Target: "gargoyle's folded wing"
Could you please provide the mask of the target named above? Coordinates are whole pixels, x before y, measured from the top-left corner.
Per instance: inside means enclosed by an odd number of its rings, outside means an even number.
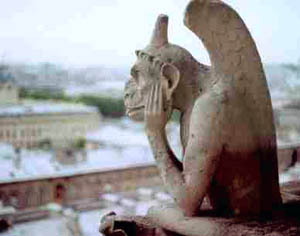
[[[237,93],[237,98],[243,101],[245,107],[251,112],[255,113],[257,128],[264,130],[266,135],[270,135],[274,131],[272,107],[267,84],[260,57],[255,44],[245,24],[236,11],[220,0],[192,0],[188,5],[186,9],[184,22],[187,27],[201,39],[209,54],[212,66],[212,76],[216,79],[222,79],[224,85],[231,89],[231,92]]]

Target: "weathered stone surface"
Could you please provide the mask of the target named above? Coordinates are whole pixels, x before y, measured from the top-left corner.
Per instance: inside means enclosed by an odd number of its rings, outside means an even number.
[[[120,216],[110,215],[104,218],[100,232],[108,236],[114,235],[123,236],[129,235],[142,236],[182,235],[197,236],[206,236],[210,235],[217,236],[266,236],[296,236],[300,235],[300,201],[289,200],[284,204],[282,208],[272,219],[264,218],[236,218],[216,217],[214,211],[210,210],[206,210],[201,217],[185,218],[177,222],[176,216],[170,214],[165,217],[173,217],[174,223],[178,224],[176,228],[177,233],[165,230],[172,228],[172,225],[164,225],[164,218],[160,219],[160,222],[150,216],[143,217],[139,216]],[[288,188],[297,189],[300,194],[300,182],[296,183],[290,183]],[[182,228],[183,232],[179,232]]]
[[[125,103],[128,115],[135,120],[144,120],[146,132],[164,184],[175,201],[175,205],[154,207],[148,213],[146,217],[126,217],[110,215],[104,218],[101,231],[108,235],[171,235],[175,234],[191,236],[234,235],[258,235],[279,234],[296,235],[299,231],[297,218],[291,216],[289,211],[282,207],[282,201],[279,184],[278,171],[276,137],[271,100],[260,57],[255,44],[246,26],[238,14],[231,7],[219,0],[192,0],[187,6],[184,19],[185,25],[200,38],[208,51],[211,61],[211,67],[198,63],[186,49],[169,43],[167,34],[168,17],[164,15],[159,16],[150,43],[145,49],[136,51],[137,60],[131,71],[131,77],[125,89]],[[180,132],[184,156],[181,163],[171,149],[166,136],[165,127],[174,108],[181,112]],[[209,200],[212,208],[209,212],[200,208],[206,196]],[[296,198],[293,191],[282,191],[282,196],[288,199],[286,202]]]

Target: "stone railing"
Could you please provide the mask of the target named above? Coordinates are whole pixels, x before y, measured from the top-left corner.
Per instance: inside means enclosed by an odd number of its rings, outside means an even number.
[[[300,142],[296,143],[282,145],[278,145],[278,156],[279,172],[281,173],[288,169],[289,168],[295,166],[296,162],[300,162]]]

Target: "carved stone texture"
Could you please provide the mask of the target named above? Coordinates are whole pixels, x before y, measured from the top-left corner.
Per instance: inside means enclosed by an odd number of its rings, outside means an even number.
[[[151,211],[146,217],[138,216],[116,216],[115,214],[111,213],[103,218],[100,230],[101,233],[107,236],[128,236],[132,235],[137,236],[178,236],[182,235],[195,236],[264,236],[296,236],[300,235],[300,203],[299,198],[296,202],[291,199],[283,205],[281,210],[277,214],[271,218],[239,218],[217,217],[215,211],[203,211],[203,215],[199,217],[190,217],[178,218],[177,213],[174,213],[172,208],[167,209],[162,209],[162,211],[166,210],[165,212],[159,220],[151,216]],[[300,182],[287,185],[287,190],[292,187],[294,191],[296,188],[299,194]],[[170,218],[170,217],[173,223],[169,224]],[[175,228],[173,224],[178,224]],[[171,229],[176,228],[175,230]]]
[[[200,208],[206,195],[209,199],[215,216],[232,217],[259,217],[274,216],[282,204],[278,176],[276,137],[271,100],[260,57],[255,44],[246,26],[236,11],[220,0],[191,0],[186,9],[184,23],[193,32],[198,36],[208,50],[211,62],[211,68],[196,61],[189,52],[178,46],[169,43],[167,34],[168,24],[168,17],[164,15],[159,16],[149,45],[145,49],[136,51],[137,60],[131,70],[131,78],[125,88],[125,103],[128,115],[134,120],[144,120],[146,133],[160,173],[165,186],[174,199],[176,204],[172,207],[166,206],[153,208],[144,219],[156,227],[185,235],[227,235],[236,220],[221,218],[208,218]],[[176,157],[171,149],[166,136],[165,127],[174,108],[181,112],[180,131],[183,154],[182,162]],[[246,233],[248,219],[238,224]],[[257,223],[253,225],[264,228],[270,226]],[[130,218],[138,225],[138,218]]]

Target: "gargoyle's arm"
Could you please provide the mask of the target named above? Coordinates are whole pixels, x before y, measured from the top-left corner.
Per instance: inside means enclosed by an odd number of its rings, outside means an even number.
[[[168,116],[164,110],[163,92],[161,84],[155,84],[151,87],[150,92],[145,109],[146,130],[150,145],[158,166],[161,175],[163,179],[164,183],[168,190],[173,196],[176,199],[179,194],[178,191],[182,191],[181,187],[184,183],[183,174],[182,176],[183,167],[182,163],[177,159],[170,147],[166,135],[165,130],[165,126],[168,120]]]
[[[175,199],[184,183],[183,174],[183,166],[181,162],[180,163],[171,149],[166,136],[165,130],[159,130],[155,132],[148,133],[148,137],[153,154],[157,163],[158,168],[163,179],[164,183],[168,190],[172,195]]]
[[[170,147],[166,136],[165,129],[158,129],[148,132],[148,138],[158,166],[161,175],[165,185],[173,197],[180,208],[182,209],[186,216],[193,216],[197,214],[204,197],[206,194],[217,165],[221,148],[215,144],[217,140],[217,127],[212,127],[213,121],[217,116],[216,106],[214,104],[208,105],[211,101],[208,95],[207,98],[202,97],[196,104],[192,115],[190,127],[194,127],[191,130],[187,147],[184,158],[183,170],[177,163],[176,158]],[[153,117],[151,118],[158,120],[160,117]]]

